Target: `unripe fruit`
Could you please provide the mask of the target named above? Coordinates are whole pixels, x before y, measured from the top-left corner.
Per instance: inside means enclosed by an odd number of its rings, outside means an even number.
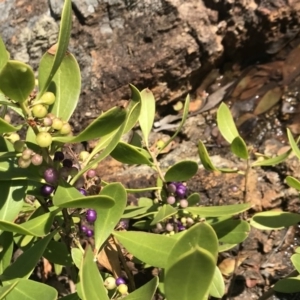
[[[26,168],[30,166],[31,162],[30,160],[24,160],[21,156],[18,160],[18,166],[21,168]]]
[[[46,107],[45,106],[41,104],[38,104],[34,106],[33,105],[32,112],[34,116],[34,117],[39,118],[43,118],[47,115],[48,111]]]
[[[61,169],[60,167],[59,174],[59,175],[62,179],[67,180],[68,177],[70,172],[70,169],[66,167],[62,167]]]
[[[46,182],[50,184],[55,184],[57,182],[59,175],[57,170],[53,168],[49,168],[45,170],[43,176]]]
[[[86,220],[90,223],[91,223],[95,222],[97,218],[97,214],[95,210],[91,209],[88,209],[86,213]]]
[[[44,127],[45,126],[47,127],[52,126],[53,121],[52,120],[50,117],[45,117],[43,120]]]
[[[20,138],[19,134],[18,134],[14,132],[15,133],[11,133],[8,137],[8,141],[9,140],[13,143],[19,140],[20,140]]]
[[[171,193],[175,193],[176,191],[176,185],[174,183],[170,183],[168,186],[168,191]]]
[[[96,175],[96,171],[94,169],[90,169],[87,173],[87,175],[86,173],[87,178],[94,178]]]
[[[171,205],[175,203],[176,201],[175,197],[173,196],[169,196],[167,199],[167,203]]]
[[[44,184],[41,188],[41,192],[42,196],[47,197],[54,191],[54,187],[46,184]]]
[[[82,188],[85,182],[85,180],[83,176],[79,177],[78,179],[74,184],[74,185],[77,189]]]
[[[166,226],[166,230],[170,232],[174,230],[174,225],[170,223],[169,222]]]
[[[52,135],[51,137],[50,133],[46,132],[39,132],[36,137],[36,141],[39,146],[43,148],[49,147],[51,145],[52,141]]]
[[[79,155],[79,159],[80,161],[84,161],[85,160],[89,157],[90,153],[86,151],[81,151]]]
[[[77,168],[73,166],[70,168],[70,176],[74,177],[75,176],[78,174],[78,168]]]
[[[43,157],[42,156],[38,154],[34,154],[31,159],[31,163],[36,166],[37,166],[41,165],[43,161]]]
[[[54,94],[51,92],[47,92],[45,93],[44,93],[40,99],[44,104],[51,105],[55,102],[56,98]]]
[[[11,119],[10,115],[6,114],[5,113],[4,119],[7,123],[11,123]]]
[[[105,289],[112,290],[116,288],[116,281],[114,277],[107,277],[104,281],[104,286],[107,288]]]
[[[118,292],[122,295],[127,295],[128,293],[128,288],[126,284],[122,284],[118,286]]]
[[[188,201],[185,199],[181,199],[179,203],[181,207],[181,208],[185,208],[188,207]]]
[[[22,152],[24,150],[25,146],[25,142],[20,140],[16,140],[18,141],[15,141],[13,145],[16,152]]]
[[[30,160],[33,153],[33,151],[31,149],[27,148],[23,150],[22,155],[22,159],[25,160]]]
[[[63,122],[62,120],[58,118],[54,118],[52,121],[52,123],[51,127],[55,130],[61,130],[61,129],[63,126]]]
[[[59,134],[65,135],[69,135],[67,134],[71,133],[71,131],[72,129],[70,124],[68,123],[64,123],[59,131],[61,133]]]

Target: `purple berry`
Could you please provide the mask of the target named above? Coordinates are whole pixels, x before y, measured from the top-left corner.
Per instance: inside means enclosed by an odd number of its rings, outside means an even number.
[[[129,219],[121,219],[119,222],[119,226],[120,226],[124,229],[128,229],[129,225]]]
[[[87,196],[87,191],[83,188],[79,188],[78,190],[83,196]]]
[[[175,193],[176,191],[176,185],[174,183],[170,183],[168,186],[168,191],[171,193]]]
[[[180,225],[176,228],[178,228],[178,231],[182,231],[186,229],[185,226],[181,225]]]
[[[118,286],[122,284],[126,284],[125,278],[124,280],[122,277],[120,277],[116,279],[116,285]]]
[[[72,160],[68,159],[64,159],[63,162],[62,161],[64,167],[66,167],[71,168],[73,164]]]
[[[59,175],[56,169],[52,168],[47,168],[49,169],[46,169],[43,175],[45,176],[43,176],[46,182],[50,184],[55,184],[57,182]]]
[[[184,197],[186,195],[186,191],[187,191],[186,187],[182,185],[183,186],[179,186],[176,190],[176,194],[180,197]]]
[[[46,184],[44,184],[41,188],[41,192],[42,196],[47,197],[54,191],[54,187]]]
[[[82,225],[80,229],[82,229],[80,230],[85,233],[89,230],[88,229],[85,225]]]
[[[54,161],[63,161],[64,160],[64,156],[63,152],[59,151],[57,151],[56,153],[55,151],[54,157]]]
[[[87,237],[92,237],[94,234],[93,230],[89,229],[87,229],[86,234]]]
[[[90,223],[96,222],[95,221],[97,217],[97,214],[95,210],[92,209],[88,209],[86,213],[86,220]]]
[[[94,178],[96,175],[96,170],[94,169],[90,169],[87,173],[87,175],[86,173],[87,178]]]
[[[169,196],[167,199],[167,203],[171,205],[175,203],[176,201],[175,197],[173,196]]]

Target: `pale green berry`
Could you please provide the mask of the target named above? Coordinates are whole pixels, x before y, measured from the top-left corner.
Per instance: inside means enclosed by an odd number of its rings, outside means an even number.
[[[15,133],[11,133],[8,137],[9,140],[13,143],[16,141],[20,140],[20,138],[19,134],[18,134],[14,132]]]
[[[39,118],[43,118],[47,115],[48,111],[46,107],[45,106],[41,104],[39,104],[35,105],[32,109],[32,112],[34,116],[34,117]]]
[[[107,290],[112,290],[116,288],[116,281],[114,277],[107,277],[104,282],[104,286],[105,286]]]
[[[21,168],[28,168],[30,166],[31,162],[31,160],[24,160],[21,156],[18,160],[18,166]]]
[[[43,148],[49,147],[51,145],[52,141],[52,135],[51,137],[50,133],[46,132],[39,132],[36,137],[36,141],[39,146]]]
[[[18,141],[15,141],[13,145],[16,152],[22,152],[24,150],[25,146],[25,142],[20,140],[16,140]]]
[[[42,102],[43,103],[48,105],[52,105],[55,101],[56,99],[55,95],[51,92],[47,92],[45,93],[44,93],[40,99]]]
[[[25,160],[30,160],[32,155],[33,155],[33,151],[31,149],[27,148],[23,150],[22,155],[22,159]]]
[[[62,120],[58,118],[54,118],[52,121],[52,123],[51,127],[55,130],[61,130],[63,126],[63,122]]]
[[[81,151],[79,154],[79,159],[80,161],[84,161],[89,157],[90,153],[86,151]]]
[[[125,284],[120,284],[118,287],[118,292],[122,295],[127,295],[128,293],[128,286]]]
[[[60,130],[59,129],[60,134],[65,135],[69,135],[67,134],[71,133],[71,131],[72,129],[70,124],[66,122],[66,124],[65,122]]]

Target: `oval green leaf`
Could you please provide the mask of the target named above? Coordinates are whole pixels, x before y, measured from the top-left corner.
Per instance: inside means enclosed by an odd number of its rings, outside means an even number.
[[[199,157],[204,168],[209,171],[217,171],[217,169],[212,163],[210,159],[209,155],[205,146],[201,140],[199,140],[198,147],[198,151]]]
[[[299,274],[300,270],[300,254],[298,253],[294,254],[293,254],[291,258],[291,260],[293,264],[293,265],[296,269],[298,272]]]
[[[168,204],[164,204],[158,211],[151,223],[151,225],[154,225],[167,218],[173,216],[171,215],[175,215],[178,211],[177,209]]]
[[[177,163],[168,169],[165,175],[165,179],[167,182],[178,181],[186,181],[188,180],[196,174],[198,170],[198,164],[194,161],[185,160]]]
[[[300,191],[300,181],[299,181],[295,178],[291,176],[287,176],[285,180],[288,185],[293,188],[298,189],[296,190]]]
[[[230,110],[225,103],[221,103],[221,104],[218,109],[217,114],[217,120],[218,128],[224,138],[227,142],[231,144],[234,139],[239,136],[237,129],[231,114]]]
[[[4,43],[1,37],[0,38],[0,73],[1,71],[6,64],[9,59],[9,56]]]
[[[299,160],[300,158],[300,151],[294,138],[290,130],[291,129],[287,129],[287,133],[289,142],[292,149],[295,154],[298,158]]]
[[[209,295],[216,298],[222,298],[225,293],[225,285],[223,276],[218,267],[217,268],[216,266],[214,275],[209,291]]]
[[[258,160],[251,164],[253,165],[250,166],[254,167],[259,166],[272,166],[280,163],[284,161],[290,154],[292,150],[291,149],[286,152],[282,154],[275,157],[262,160]]]
[[[249,156],[247,147],[245,141],[239,136],[238,136],[234,138],[230,146],[232,152],[237,156],[242,159],[248,159]]]
[[[279,292],[291,294],[289,293],[295,293],[300,292],[300,278],[298,277],[289,277],[291,278],[287,278],[277,281],[279,282],[276,282],[273,288],[275,291]]]
[[[189,204],[188,206],[190,206],[188,207],[194,206],[200,203],[200,197],[199,193],[194,193],[190,195],[187,199],[187,200]]]
[[[35,83],[35,79],[33,71],[31,67],[21,62],[17,61],[9,60],[6,64],[2,70],[0,74],[0,90],[7,96],[17,102],[22,103],[27,99],[34,88]]]
[[[59,242],[53,240],[51,241],[50,241],[43,255],[43,256],[51,262],[57,264],[64,266],[72,266],[73,262],[71,256],[65,243]]]
[[[158,285],[158,277],[155,277],[141,287],[134,291],[124,298],[126,300],[141,300],[139,299],[148,300],[152,300],[153,298]]]
[[[167,260],[169,255],[172,248],[175,244],[176,240],[170,237],[149,233],[144,232],[124,231],[114,231],[113,234],[122,244],[127,250],[137,258],[142,261],[150,265],[158,267],[165,268],[167,264]]]
[[[133,146],[123,142],[119,142],[117,146],[115,148],[110,154],[116,160],[125,164],[141,164],[152,165],[152,162],[150,161],[151,157],[149,153],[145,150],[141,148]]]

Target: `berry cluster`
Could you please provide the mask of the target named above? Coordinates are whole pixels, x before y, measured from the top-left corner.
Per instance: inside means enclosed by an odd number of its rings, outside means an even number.
[[[185,197],[187,193],[187,188],[185,184],[180,182],[173,182],[167,185],[169,186],[167,187],[168,191],[168,196],[166,200],[168,204],[172,205],[176,204],[180,206],[181,208],[185,208],[188,207],[188,202],[185,198]]]
[[[41,165],[43,161],[43,157],[32,150],[28,148],[25,148],[25,143],[19,140],[14,143],[14,147],[17,152],[22,152],[22,153],[18,160],[18,166],[21,168],[27,168],[32,164],[36,166],[37,166]],[[24,149],[23,151],[21,150]],[[17,151],[20,150],[22,151]]]
[[[97,213],[96,211],[92,209],[88,209],[86,212],[85,217],[86,221],[90,224],[92,224],[96,221],[97,217]],[[92,237],[94,234],[93,230],[87,226],[86,225],[82,225],[81,227],[81,231],[88,237]]]
[[[104,281],[104,285],[107,290],[117,290],[118,293],[123,296],[128,295],[128,287],[124,278],[120,277],[116,279],[113,277],[107,277]]]

